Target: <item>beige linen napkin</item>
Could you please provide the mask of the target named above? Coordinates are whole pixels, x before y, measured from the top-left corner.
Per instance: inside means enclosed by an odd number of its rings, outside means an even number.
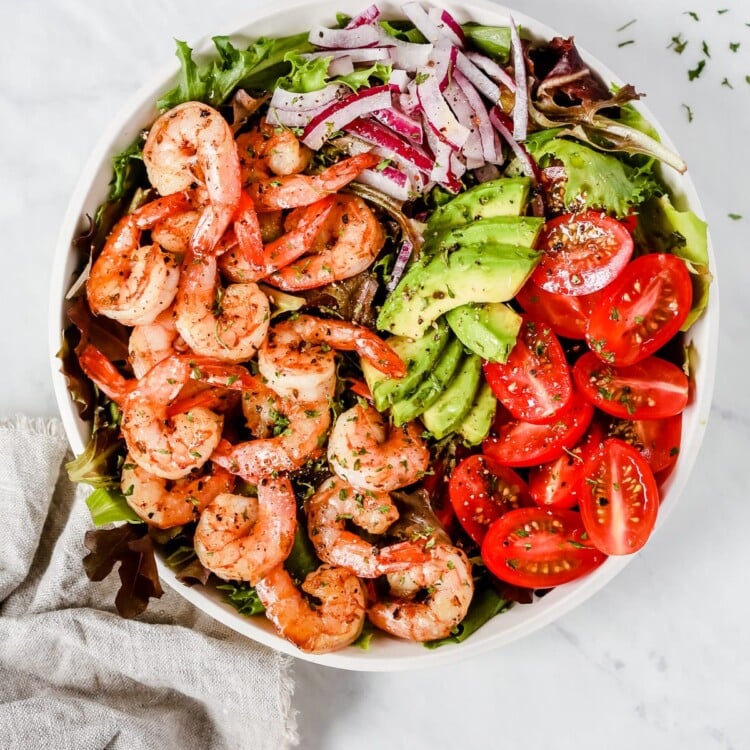
[[[296,722],[291,706],[293,684],[290,675],[290,659],[242,637],[196,610],[170,589],[137,620],[124,620],[114,613],[113,599],[120,579],[115,575],[96,585],[86,579],[82,565],[84,531],[91,526],[82,488],[76,489],[59,470],[68,446],[58,420],[0,419],[0,747],[27,750],[178,748],[251,748],[255,750],[281,750],[297,745]]]

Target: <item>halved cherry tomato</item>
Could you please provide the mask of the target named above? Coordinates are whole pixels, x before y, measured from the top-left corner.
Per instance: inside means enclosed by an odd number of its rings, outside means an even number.
[[[636,448],[648,463],[651,469],[655,474],[671,467],[677,459],[680,450],[681,438],[682,414],[664,419],[650,420],[614,420],[608,430],[609,436],[621,439]]]
[[[606,556],[586,541],[584,526],[580,514],[566,510],[547,510],[540,508],[521,508],[507,513],[491,525],[482,545],[481,556],[487,567],[496,577],[515,585],[532,588],[548,588],[571,581],[589,572],[603,562]]]
[[[529,476],[529,491],[532,498],[537,505],[544,508],[556,508],[570,509],[577,505],[579,488],[584,478],[584,469],[590,453],[598,448],[605,436],[604,427],[597,421],[593,421],[587,437],[573,448],[566,451],[554,461],[530,469]]]
[[[452,535],[455,527],[455,514],[449,496],[449,478],[458,463],[469,455],[469,450],[462,445],[456,445],[448,452],[440,454],[434,458],[431,465],[432,473],[426,475],[422,480],[422,488],[428,493],[432,509],[442,527]]]
[[[599,291],[614,281],[628,263],[632,255],[634,246],[631,234],[621,223],[605,214],[593,211],[586,211],[582,213],[562,215],[548,222],[536,246],[545,252],[532,276],[534,282],[547,291],[559,294],[584,295]]]
[[[586,339],[591,349],[601,360],[618,365],[629,365],[644,359],[665,344],[678,332],[690,310],[692,299],[692,287],[689,273],[684,262],[673,254],[653,253],[638,257],[630,263],[615,282],[604,292],[597,308],[593,311],[588,323]]]
[[[532,502],[527,484],[513,469],[499,464],[484,455],[473,455],[463,461],[456,467],[451,476],[449,486],[450,501],[460,523],[469,536],[480,545],[490,524],[507,512],[522,506],[531,506]]]
[[[557,335],[573,339],[584,339],[588,319],[593,308],[596,304],[600,293],[585,295],[574,296],[549,292],[538,286],[530,278],[516,296],[516,300],[530,317],[547,323]]]
[[[615,366],[602,362],[600,358],[592,352],[588,352],[577,360],[573,368],[573,376],[578,389],[591,403],[609,415],[630,419],[656,419],[673,416],[682,412],[688,401],[689,381],[682,369],[665,360],[652,356],[628,366]]]
[[[493,432],[483,443],[482,449],[484,454],[502,465],[518,467],[528,467],[555,460],[567,449],[572,448],[582,437],[592,420],[595,408],[574,391],[571,407],[554,422],[546,425],[539,425],[514,419],[506,409],[498,409]]]
[[[515,418],[537,424],[551,422],[569,407],[573,393],[569,367],[559,341],[548,324],[532,320],[524,320],[514,346],[506,363],[484,362],[484,375],[489,385],[497,397]]]
[[[579,507],[584,524],[592,543],[601,551],[610,555],[621,555],[634,553],[643,547],[655,525],[659,502],[659,493],[655,478],[647,462],[635,448],[618,439],[610,438],[588,459],[585,471],[586,477],[580,491]]]

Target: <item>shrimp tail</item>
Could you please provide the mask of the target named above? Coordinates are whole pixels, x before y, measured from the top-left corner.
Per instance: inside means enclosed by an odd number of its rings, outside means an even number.
[[[88,343],[78,355],[80,365],[86,375],[111,399],[120,405],[130,390],[129,383],[119,372],[109,359],[97,348]]]
[[[357,353],[373,365],[378,370],[393,378],[402,378],[408,373],[405,364],[391,347],[368,329],[363,328],[356,333],[355,344]]]
[[[238,245],[248,263],[254,266],[262,265],[264,258],[264,249],[260,225],[252,198],[243,190],[240,200],[234,222],[234,231]]]
[[[149,229],[159,222],[175,214],[187,211],[192,208],[192,198],[191,191],[182,191],[155,199],[137,209],[134,214],[135,227],[139,230]]]

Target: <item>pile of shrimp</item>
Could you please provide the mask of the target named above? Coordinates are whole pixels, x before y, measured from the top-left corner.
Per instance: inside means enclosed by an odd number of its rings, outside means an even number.
[[[338,191],[380,160],[370,152],[347,158],[316,174],[308,174],[312,154],[291,131],[271,128],[263,121],[237,136],[218,110],[192,101],[163,113],[150,129],[142,154],[155,198],[119,219],[92,267],[85,287],[90,310],[130,328],[129,358],[134,378],[127,378],[91,344],[78,355],[83,370],[122,410],[121,431],[127,447],[120,485],[128,503],[145,523],[164,530],[195,522],[194,548],[202,565],[221,579],[253,585],[278,633],[306,652],[323,653],[350,645],[361,633],[365,620],[398,637],[421,641],[445,637],[464,618],[473,592],[471,567],[464,553],[445,540],[426,539],[375,544],[371,540],[385,534],[400,514],[390,493],[417,482],[428,469],[430,454],[416,423],[392,429],[375,409],[362,402],[332,419],[337,383],[337,352],[350,351],[393,378],[405,375],[403,362],[373,331],[351,322],[297,315],[272,323],[270,295],[274,288],[289,291],[309,289],[356,275],[374,263],[386,239],[381,225],[364,200]],[[307,501],[308,534],[323,564],[297,587],[284,566],[297,532],[297,502],[290,477],[307,463],[325,455],[332,474]],[[242,441],[224,427],[229,415],[241,412],[250,438]],[[376,597],[367,581],[386,576],[389,594]],[[239,478],[258,489],[253,497],[237,492]]]

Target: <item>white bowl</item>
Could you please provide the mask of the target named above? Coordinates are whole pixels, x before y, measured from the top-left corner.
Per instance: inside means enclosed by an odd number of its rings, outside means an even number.
[[[557,588],[529,605],[518,605],[487,623],[466,642],[429,650],[420,645],[381,635],[374,638],[369,652],[354,648],[317,656],[302,653],[276,633],[264,617],[245,618],[223,600],[220,592],[198,585],[188,589],[161,560],[157,560],[161,579],[201,610],[243,635],[273,648],[315,663],[344,669],[370,671],[393,671],[447,663],[509,643],[545,626],[593,595],[630,562],[630,557],[610,557],[601,567],[582,579]],[[84,217],[106,198],[111,174],[111,157],[129,145],[140,131],[157,117],[155,102],[160,94],[174,85],[176,69],[172,64],[141,89],[115,117],[93,151],[73,193],[59,234],[52,277],[49,320],[49,351],[55,394],[67,436],[76,455],[83,451],[91,428],[78,417],[56,357],[65,323],[63,300],[78,261],[70,246],[85,224]],[[700,356],[695,371],[696,399],[684,412],[682,445],[678,465],[666,484],[656,528],[663,526],[685,487],[705,432],[712,393],[718,340],[718,290],[714,280],[709,308],[689,334]],[[333,24],[341,0],[276,0],[273,11],[256,10],[245,14],[239,23],[227,25],[237,37],[252,40],[260,36],[281,36],[309,29],[313,23]],[[440,2],[462,22],[470,20],[493,25],[506,25],[510,9],[482,0],[462,3]],[[667,169],[662,174],[678,205],[690,206],[700,217],[704,215],[691,179]],[[514,20],[540,39],[551,39],[555,32],[532,18],[513,11]],[[583,59],[608,82],[623,83],[604,65],[582,50]],[[399,4],[388,1],[379,3],[385,18],[401,16]],[[673,145],[651,113],[639,106],[669,147]],[[214,48],[208,37],[193,46],[203,56]],[[352,14],[364,8],[369,0],[362,0],[346,8]],[[715,258],[709,245],[711,269],[715,271]]]

